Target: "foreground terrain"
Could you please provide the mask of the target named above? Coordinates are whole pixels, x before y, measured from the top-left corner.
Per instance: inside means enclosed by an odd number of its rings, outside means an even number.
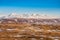
[[[0,26],[0,40],[60,40],[60,25],[49,25],[43,24],[45,25],[40,24],[36,24],[24,23],[19,23],[21,24],[17,23],[1,23]]]

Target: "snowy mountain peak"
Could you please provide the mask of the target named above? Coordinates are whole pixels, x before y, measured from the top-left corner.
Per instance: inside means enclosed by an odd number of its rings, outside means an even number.
[[[21,14],[19,15],[15,13],[13,13],[11,14],[3,17],[6,18],[32,18],[39,19],[37,18],[46,19],[57,18],[58,18],[58,17],[46,15],[34,14]]]
[[[18,14],[15,13],[13,13],[8,16],[16,16]]]

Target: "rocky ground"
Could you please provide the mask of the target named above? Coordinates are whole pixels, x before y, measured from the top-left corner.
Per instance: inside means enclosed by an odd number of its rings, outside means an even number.
[[[49,25],[35,24],[29,24],[26,23],[22,24],[0,24],[0,40],[60,40],[60,25]]]

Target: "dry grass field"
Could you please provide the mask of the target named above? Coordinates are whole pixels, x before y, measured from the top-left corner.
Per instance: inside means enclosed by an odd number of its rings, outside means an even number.
[[[0,24],[0,40],[60,40],[60,25],[47,25],[35,24],[31,24],[26,23],[22,24]]]

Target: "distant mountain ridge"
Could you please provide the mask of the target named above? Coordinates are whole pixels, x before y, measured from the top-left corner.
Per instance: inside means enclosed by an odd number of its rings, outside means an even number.
[[[56,25],[60,25],[60,18],[51,18],[50,16],[50,19],[46,14],[44,17],[37,14],[30,14],[32,15],[26,14],[28,15],[25,14],[21,15],[23,14],[19,15],[14,13],[11,14],[7,16],[4,16],[0,17],[0,23],[24,23],[37,24],[45,24],[52,25],[52,24]],[[48,18],[46,18],[47,16]],[[38,16],[38,17],[37,18],[37,16]]]
[[[35,14],[20,14],[12,13],[12,14],[4,16],[1,16],[0,18],[30,18],[39,19],[39,18],[43,19],[47,19],[58,18],[58,17],[45,15]]]

